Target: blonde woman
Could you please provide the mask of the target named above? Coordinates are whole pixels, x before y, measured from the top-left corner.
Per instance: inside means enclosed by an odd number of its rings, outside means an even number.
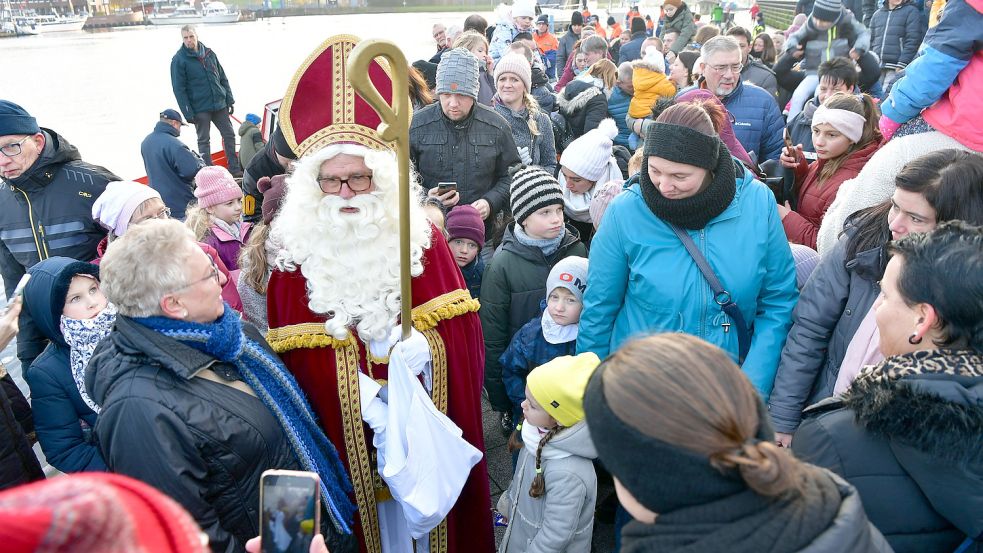
[[[540,110],[538,103],[530,93],[531,83],[531,67],[525,57],[520,54],[514,52],[504,55],[495,67],[494,76],[497,92],[495,97],[494,108],[509,124],[520,157],[525,165],[538,165],[553,176],[556,172],[557,157],[551,121],[546,113]]]

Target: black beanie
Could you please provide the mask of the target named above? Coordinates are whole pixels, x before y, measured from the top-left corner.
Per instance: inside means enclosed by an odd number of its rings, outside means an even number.
[[[649,126],[644,143],[644,156],[655,156],[675,162],[688,164],[708,170],[712,170],[717,166],[718,160],[717,152],[720,139],[715,136],[709,136],[690,128],[679,125],[656,122]]]
[[[271,141],[274,151],[281,156],[286,157],[284,158],[295,160],[297,157],[288,144],[279,125],[278,124],[271,137]]]
[[[419,72],[426,82],[429,89],[433,91],[436,87],[436,77],[438,65],[425,60],[418,60],[412,63],[412,67],[416,69]]]
[[[646,32],[646,25],[645,20],[641,17],[635,16],[631,21],[630,30],[631,34]]]
[[[571,16],[571,20],[570,25],[573,26],[584,26],[584,20],[582,14],[578,11],[574,11]]]

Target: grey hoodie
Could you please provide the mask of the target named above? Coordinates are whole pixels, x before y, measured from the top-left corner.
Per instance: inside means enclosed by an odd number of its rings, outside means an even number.
[[[535,475],[535,452],[526,447],[521,450],[512,482],[508,490],[499,499],[498,510],[509,519],[509,525],[499,549],[499,553],[536,553],[562,551],[566,553],[590,553],[596,497],[596,476],[592,461],[597,455],[585,422],[581,421],[573,426],[560,431],[544,446],[541,464],[546,484],[546,493],[539,498],[532,498],[528,492]]]

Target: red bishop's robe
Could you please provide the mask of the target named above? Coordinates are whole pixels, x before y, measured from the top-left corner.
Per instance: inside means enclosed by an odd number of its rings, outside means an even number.
[[[376,501],[393,500],[378,473],[371,431],[362,421],[359,397],[358,370],[379,381],[387,380],[387,360],[369,358],[367,347],[351,328],[351,337],[343,342],[327,335],[324,326],[325,317],[309,310],[305,276],[299,270],[292,272],[273,272],[268,287],[269,342],[279,354],[306,394],[327,436],[334,444],[351,477],[357,503],[356,528],[361,553],[381,553]],[[465,440],[484,452],[480,399],[483,382],[484,350],[477,301],[471,298],[461,274],[440,231],[432,228],[432,246],[423,253],[424,273],[412,280],[413,326],[427,337],[433,356],[433,401],[462,429]],[[455,506],[443,523],[430,534],[430,553],[489,553],[494,551],[489,485],[486,462],[483,458],[474,468]]]

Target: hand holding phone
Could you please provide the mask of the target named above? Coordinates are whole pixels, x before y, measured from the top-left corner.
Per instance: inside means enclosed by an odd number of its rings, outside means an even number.
[[[457,190],[457,182],[440,182],[437,186],[437,195],[441,196],[445,195],[450,192]]]
[[[267,470],[262,475],[260,485],[260,532],[262,553],[286,553],[290,551],[309,551],[314,537],[320,531],[320,488],[318,475],[312,472],[281,470]]]

